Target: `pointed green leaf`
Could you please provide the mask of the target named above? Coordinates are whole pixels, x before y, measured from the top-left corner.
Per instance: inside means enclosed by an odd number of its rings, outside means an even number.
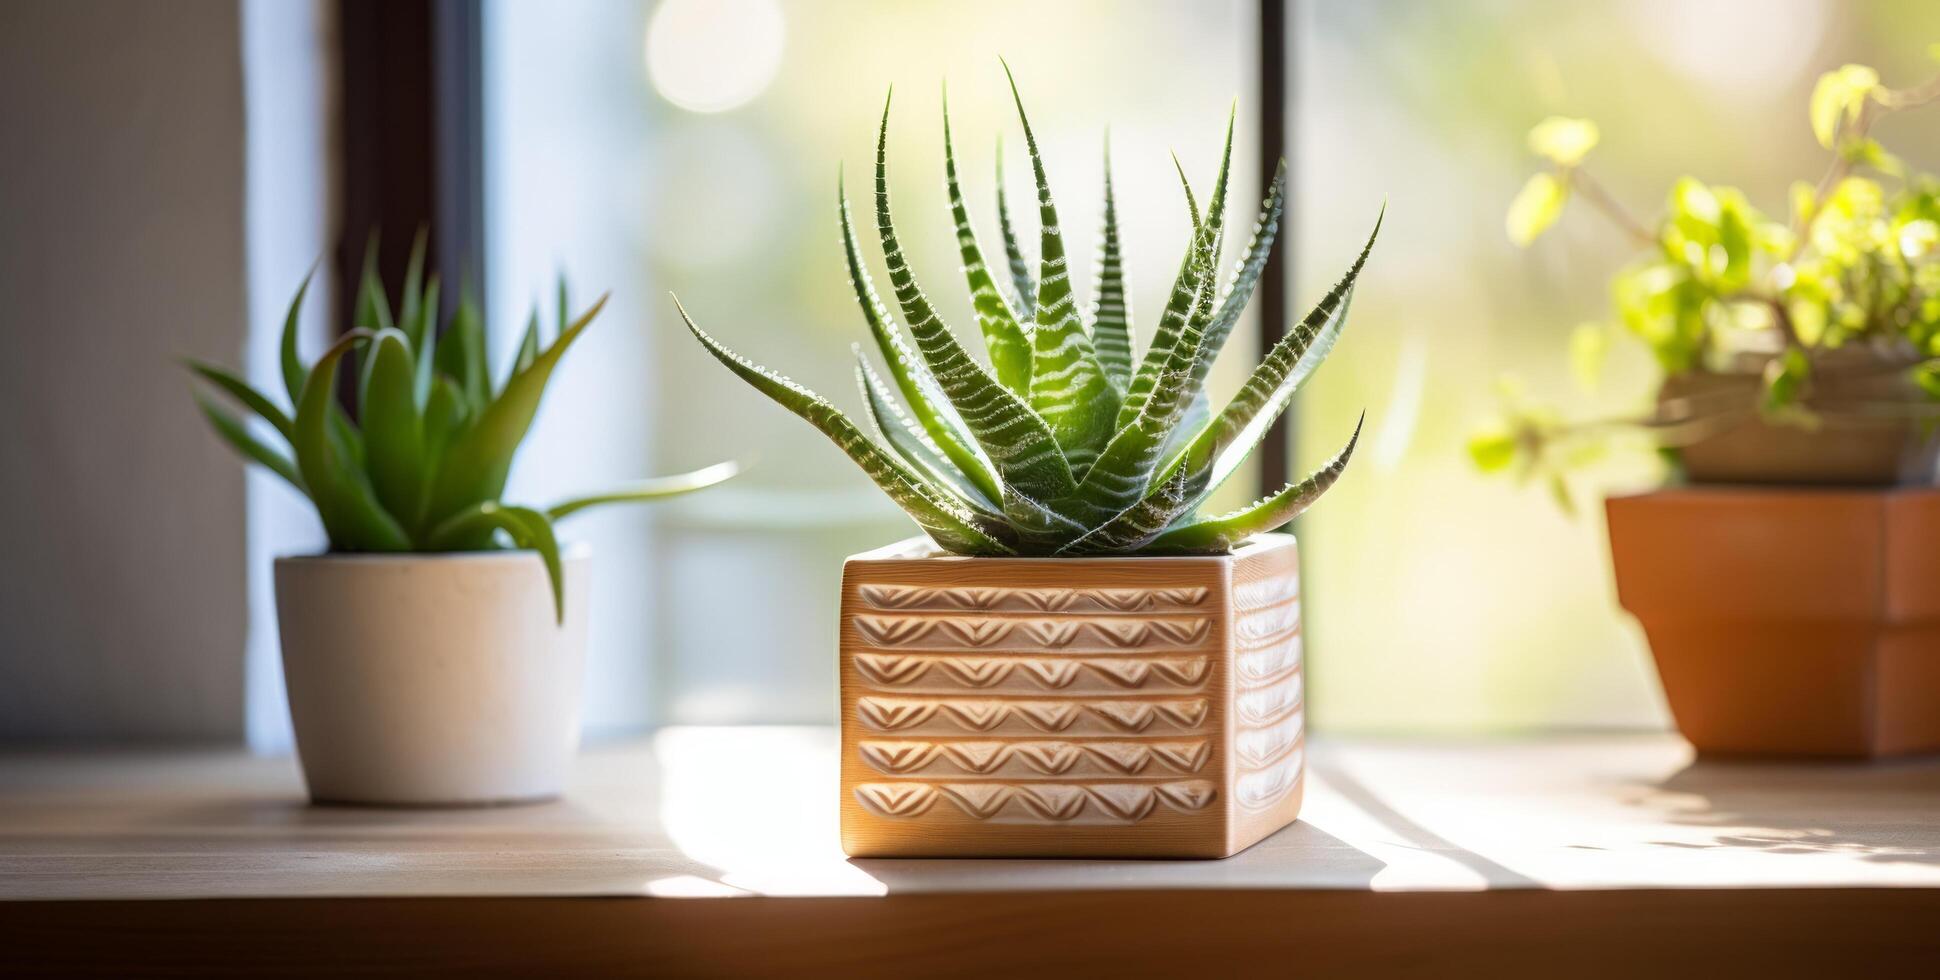
[[[1057,507],[1041,502],[1006,485],[1004,489],[1003,505],[1005,521],[1018,536],[1020,552],[1033,555],[1054,553],[1056,549],[1083,535],[1091,529],[1089,525],[1069,515]],[[1059,505],[1070,506],[1070,501],[1061,501]]]
[[[441,375],[436,378],[422,414],[422,443],[427,472],[427,484],[431,483],[442,464],[443,455],[464,428],[469,419],[469,411],[463,392],[451,378]],[[428,497],[413,522],[421,527],[425,518],[424,512],[429,502]]]
[[[1010,84],[1025,137],[1037,189],[1040,221],[1040,270],[1036,302],[1029,404],[1049,427],[1075,475],[1082,473],[1105,447],[1116,427],[1120,394],[1104,373],[1083,324],[1071,283],[1058,214],[1052,198],[1043,161],[1013,77]]]
[[[1202,350],[1214,356],[1222,349],[1250,300],[1271,254],[1284,208],[1287,173],[1287,162],[1283,158],[1277,166],[1258,214],[1241,261],[1234,269],[1229,282],[1222,289],[1219,300],[1219,313],[1208,325],[1202,340]],[[1212,356],[1206,356],[1195,370],[1195,380],[1203,381],[1212,366]]]
[[[399,306],[396,326],[405,333],[409,348],[414,352],[419,351],[422,339],[424,302],[424,267],[428,235],[428,228],[421,225],[416,234],[407,264],[403,292]]]
[[[294,423],[286,413],[240,377],[222,368],[199,361],[191,361],[187,364],[195,374],[224,391],[276,428],[287,441],[294,438]]]
[[[1297,484],[1289,484],[1281,490],[1246,507],[1218,517],[1183,524],[1165,532],[1151,542],[1149,550],[1200,553],[1230,551],[1252,535],[1277,529],[1303,512],[1333,485],[1344,470],[1357,444],[1364,419],[1363,415],[1347,445],[1320,470]]]
[[[325,352],[309,374],[298,402],[293,443],[298,470],[322,519],[334,550],[349,551],[410,551],[410,539],[396,519],[381,507],[365,473],[346,457],[338,439],[331,437],[330,426],[339,362],[354,345],[367,341],[372,333],[358,328],[345,334]]]
[[[1138,412],[1118,430],[1096,464],[1086,474],[1078,494],[1086,519],[1101,520],[1125,511],[1164,479],[1154,480],[1158,465],[1175,431],[1202,389],[1203,375],[1196,372],[1197,361],[1209,357],[1202,342],[1211,319],[1211,245],[1221,226],[1230,169],[1231,123],[1229,119],[1226,160],[1222,164],[1210,209],[1195,233],[1194,246],[1185,259],[1160,331],[1174,334],[1162,363],[1150,371],[1143,368],[1134,382],[1133,393],[1145,392]],[[1185,300],[1188,289],[1195,295],[1190,304]],[[1146,358],[1151,363],[1156,347]]]
[[[436,371],[454,379],[466,397],[472,415],[481,414],[492,393],[486,366],[486,343],[481,314],[475,301],[467,291],[461,291],[460,299],[450,324],[438,343]]]
[[[973,483],[986,498],[995,499],[1000,495],[996,474],[976,448],[975,438],[967,432],[924,362],[911,352],[895,327],[875,290],[857,242],[842,176],[838,174],[838,202],[839,220],[850,281],[871,333],[897,387],[910,406],[913,415],[948,460]]]
[[[1207,323],[1198,342],[1198,354],[1193,363],[1188,387],[1194,393],[1184,413],[1168,434],[1162,456],[1167,461],[1157,471],[1162,479],[1171,473],[1193,441],[1203,433],[1211,414],[1205,383],[1216,359],[1244,311],[1271,253],[1284,204],[1286,165],[1283,159],[1277,168],[1266,199],[1262,203],[1246,253],[1223,292],[1218,314]]]
[[[436,373],[436,352],[438,344],[437,320],[440,298],[440,278],[435,274],[430,277],[423,295],[423,301],[418,318],[417,339],[412,349],[416,371],[413,388],[416,403],[421,412],[428,400]]]
[[[564,353],[602,310],[608,298],[604,296],[565,329],[528,369],[511,377],[501,392],[481,408],[474,408],[470,413],[476,420],[453,441],[440,465],[431,495],[428,515],[433,521],[478,502],[499,498],[514,458],[533,420],[551,374]],[[463,311],[472,306],[468,300],[461,300],[459,315],[454,318],[452,333],[459,333],[468,321]],[[467,359],[468,367],[477,370],[472,379],[483,379],[482,356],[476,364]],[[478,328],[474,326],[467,335],[483,343]],[[466,391],[467,402],[476,405],[474,392]]]
[[[540,348],[539,314],[535,305],[529,318],[514,360],[512,373],[515,374],[528,368],[538,356]]]
[[[217,434],[236,451],[248,459],[254,461],[280,476],[300,492],[307,493],[300,475],[292,461],[283,453],[257,438],[240,419],[212,402],[199,392],[194,392],[193,397]]]
[[[1202,220],[1197,201],[1188,178],[1184,171],[1182,162],[1174,152],[1172,156],[1176,171],[1180,179],[1189,212],[1192,229],[1197,230],[1201,224]]]
[[[374,331],[394,325],[378,271],[378,235],[372,232],[364,256],[364,262],[360,276],[358,297],[353,317],[353,328],[362,328]]]
[[[1197,354],[1192,365],[1189,386],[1195,393],[1194,405],[1203,411],[1205,407],[1204,386],[1216,359],[1243,314],[1271,254],[1284,204],[1286,164],[1281,160],[1260,210],[1244,258],[1235,269],[1219,303],[1219,312],[1208,321],[1199,338]],[[1202,291],[1202,297],[1210,295],[1210,289]]]
[[[993,279],[978,244],[960,188],[951,135],[946,93],[943,114],[946,184],[964,273],[992,366],[1000,383],[1019,395],[1028,395],[1032,368],[1031,340]]]
[[[1229,179],[1235,115],[1229,114],[1221,165],[1215,184],[1214,199],[1204,220],[1196,221],[1194,234],[1180,265],[1172,289],[1148,347],[1128,388],[1117,418],[1117,428],[1122,430],[1136,422],[1145,405],[1181,347],[1180,336],[1194,316],[1194,312],[1206,305],[1202,297],[1212,291],[1214,276],[1213,255],[1223,218],[1225,192]],[[1191,354],[1196,357],[1197,338],[1193,339]]]
[[[1098,361],[1111,381],[1121,392],[1129,385],[1132,371],[1133,347],[1130,301],[1125,289],[1122,251],[1110,162],[1109,145],[1107,141],[1104,166],[1104,199],[1103,226],[1098,263],[1098,281],[1092,311],[1093,335]]]
[[[885,443],[933,486],[951,491],[966,506],[988,520],[1000,520],[996,503],[973,484],[963,473],[947,460],[920,425],[903,413],[886,390],[858,346],[855,346],[856,376],[871,422]]]
[[[281,370],[288,398],[293,406],[298,401],[305,381],[306,371],[301,362],[297,347],[298,322],[303,301],[315,273],[314,265],[304,278],[287,311],[280,339],[280,356]]]
[[[362,401],[361,422],[365,440],[369,475],[378,500],[411,531],[416,531],[426,480],[422,425],[415,394],[416,370],[408,335],[397,329],[379,330],[367,348],[368,380]]]
[[[1000,230],[1009,269],[1017,313],[1020,319],[1034,317],[1036,288],[1029,264],[1022,251],[1008,206],[1003,164],[1004,157],[1002,139],[999,134],[996,151],[996,199]]]
[[[1177,459],[1168,464],[1196,472],[1210,468],[1208,490],[1215,489],[1237,469],[1304,382],[1327,356],[1344,327],[1351,304],[1352,290],[1378,236],[1386,205],[1354,263],[1291,332],[1273,347],[1222,412]]]
[[[1180,472],[1115,516],[1090,532],[1059,549],[1058,555],[1077,555],[1139,552],[1166,528],[1192,507],[1195,495],[1187,473]]]
[[[741,471],[740,463],[725,461],[695,471],[653,478],[611,491],[569,499],[556,504],[546,510],[548,518],[557,520],[591,507],[622,503],[650,502],[691,493],[724,482]]]
[[[563,625],[564,614],[563,571],[557,540],[547,516],[529,508],[502,505],[492,501],[483,501],[447,519],[431,532],[429,541],[432,551],[462,551],[481,550],[489,545],[491,531],[505,531],[517,547],[536,551],[544,564],[550,585],[557,623]],[[479,545],[482,536],[485,546]]]
[[[976,516],[924,482],[920,476],[892,456],[884,453],[839,410],[816,393],[729,350],[699,328],[675,300],[687,329],[718,361],[758,390],[808,422],[834,442],[880,488],[944,549],[961,554],[1001,555],[1014,553],[1012,549],[976,525]]]
[[[886,102],[878,143],[875,181],[877,225],[892,285],[918,348],[938,384],[994,466],[1003,483],[1038,500],[1056,500],[1067,496],[1076,488],[1070,466],[1045,420],[995,379],[963,349],[950,329],[941,321],[917,283],[898,242],[891,217],[886,157],[888,106]]]

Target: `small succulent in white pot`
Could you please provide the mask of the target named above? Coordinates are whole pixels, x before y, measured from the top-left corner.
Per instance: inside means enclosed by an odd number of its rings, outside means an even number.
[[[564,283],[559,287],[557,332],[546,342],[535,309],[512,364],[500,380],[490,376],[486,322],[468,293],[440,330],[438,278],[423,276],[424,239],[420,237],[394,310],[368,260],[352,329],[307,367],[297,351],[296,324],[308,281],[293,300],[281,336],[281,363],[289,410],[230,371],[199,361],[189,366],[200,379],[266,423],[282,447],[200,390],[196,399],[217,433],[240,454],[277,474],[313,502],[330,541],[328,553],[277,560],[276,589],[286,677],[297,744],[312,799],[322,802],[417,805],[494,803],[557,796],[578,742],[590,564],[585,548],[560,548],[553,523],[591,506],[653,500],[697,490],[733,476],[732,462],[538,508],[502,500],[507,477],[555,367],[606,302],[570,317]],[[339,371],[355,355],[358,411],[354,418],[338,400]]]

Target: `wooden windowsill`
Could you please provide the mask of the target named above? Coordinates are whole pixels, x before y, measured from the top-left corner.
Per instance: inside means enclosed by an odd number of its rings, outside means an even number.
[[[1661,946],[1742,939],[1790,967],[1808,963],[1783,943],[1803,923],[1817,923],[1821,952],[1829,928],[1850,924],[1854,947],[1872,958],[1940,940],[1940,763],[1913,761],[1855,765],[1698,762],[1674,736],[1575,735],[1522,740],[1410,741],[1318,740],[1301,822],[1228,861],[846,860],[837,847],[835,734],[827,729],[689,728],[587,748],[567,797],[551,804],[476,810],[379,810],[306,806],[295,761],[229,752],[14,752],[0,755],[0,930],[0,947],[54,949],[48,936],[109,934],[128,923],[186,942],[204,921],[232,955],[251,924],[290,939],[317,930],[362,929],[372,942],[336,952],[372,956],[387,948],[425,954],[438,928],[505,921],[481,943],[582,935],[575,948],[611,963],[731,965],[788,952],[835,966],[861,955],[854,942],[886,942],[904,952],[996,957],[1047,943],[1071,954],[1099,929],[1085,918],[1231,932],[1264,915],[1272,937],[1378,935],[1382,919],[1406,912],[1410,936],[1368,948],[1399,955],[1437,937],[1446,955],[1466,945],[1600,929],[1637,957]],[[947,919],[959,938],[924,945],[919,933]],[[1709,911],[1724,917],[1695,932],[1670,926]],[[1236,933],[1234,950],[1273,951]],[[558,898],[627,899],[616,902],[547,904]],[[1118,954],[1153,945],[1125,937]],[[1311,946],[1312,963],[1342,962]],[[979,945],[1006,936],[1023,946]],[[1656,920],[1663,934],[1635,931]]]

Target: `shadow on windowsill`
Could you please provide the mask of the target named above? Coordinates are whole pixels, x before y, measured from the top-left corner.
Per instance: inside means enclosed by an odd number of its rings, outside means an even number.
[[[1940,864],[1940,759],[1928,757],[1862,763],[1777,761],[1701,758],[1652,786],[1641,804],[1663,810],[1667,820],[1677,825],[1719,829],[1709,843],[1658,841],[1657,846],[1699,849],[1736,848],[1791,855],[1842,855],[1874,863]]]

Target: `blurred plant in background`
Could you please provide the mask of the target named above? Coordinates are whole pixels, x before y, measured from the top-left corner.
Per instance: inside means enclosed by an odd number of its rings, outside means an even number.
[[[591,507],[663,499],[711,486],[735,475],[737,464],[725,463],[592,496],[574,497],[542,510],[502,500],[511,467],[559,361],[605,306],[606,297],[572,317],[565,280],[557,286],[557,321],[551,342],[542,342],[540,312],[533,307],[513,361],[499,382],[490,376],[487,325],[470,290],[462,287],[453,315],[439,326],[439,277],[424,274],[426,236],[419,232],[395,311],[376,272],[375,235],[366,251],[353,328],[306,368],[298,353],[297,326],[309,278],[291,302],[280,339],[281,374],[292,409],[286,410],[235,373],[208,363],[190,362],[195,376],[249,410],[288,446],[288,452],[258,436],[242,419],[197,390],[194,396],[217,435],[243,456],[276,474],[314,503],[334,553],[454,552],[495,550],[506,544],[535,551],[545,563],[557,615],[565,621],[561,560],[553,522]],[[339,401],[338,371],[348,364],[356,375],[356,416]]]
[[[1610,289],[1619,327],[1645,344],[1665,377],[1653,409],[1633,416],[1571,421],[1526,395],[1512,379],[1501,386],[1504,420],[1469,440],[1470,457],[1481,470],[1544,479],[1566,508],[1570,500],[1565,475],[1601,458],[1611,440],[1646,432],[1658,446],[1674,450],[1701,444],[1741,425],[1787,426],[1814,432],[1826,427],[1879,427],[1939,417],[1932,400],[1940,396],[1940,179],[1910,169],[1871,136],[1880,116],[1940,101],[1940,76],[1910,89],[1888,89],[1873,68],[1848,64],[1820,76],[1810,97],[1809,118],[1814,137],[1833,157],[1820,179],[1791,185],[1789,221],[1768,217],[1739,190],[1686,176],[1674,182],[1663,217],[1648,225],[1631,214],[1591,175],[1584,161],[1599,139],[1598,127],[1588,120],[1551,116],[1529,131],[1528,146],[1550,166],[1530,178],[1510,204],[1505,225],[1512,241],[1526,247],[1556,222],[1572,197],[1590,205],[1646,253],[1612,278]],[[1614,327],[1592,322],[1576,328],[1568,347],[1578,383],[1594,388]]]

